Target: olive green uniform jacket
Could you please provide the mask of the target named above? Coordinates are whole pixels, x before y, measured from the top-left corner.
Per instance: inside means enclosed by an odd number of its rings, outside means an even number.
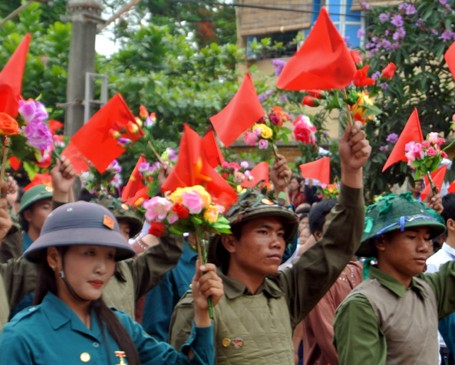
[[[294,365],[294,357],[292,342],[292,330],[314,306],[330,288],[359,246],[364,224],[364,206],[362,190],[342,186],[339,201],[326,218],[323,237],[319,242],[303,255],[296,265],[272,276],[266,277],[263,284],[255,294],[249,293],[243,284],[221,273],[224,285],[225,295],[214,309],[216,359],[218,364],[281,365]],[[170,342],[174,347],[179,348],[189,335],[193,316],[191,295],[188,293],[176,306],[171,323]]]

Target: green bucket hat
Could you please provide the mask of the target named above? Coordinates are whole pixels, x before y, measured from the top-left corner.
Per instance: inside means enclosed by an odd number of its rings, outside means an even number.
[[[19,215],[33,204],[41,200],[52,198],[53,194],[53,190],[50,186],[42,184],[43,185],[38,185],[31,188],[24,193],[20,201]]]
[[[106,208],[113,213],[117,220],[121,220],[127,222],[130,227],[130,236],[133,237],[137,235],[141,231],[142,227],[142,221],[136,214],[133,210],[132,207],[124,203],[122,203],[120,199],[109,195],[104,195],[91,200],[91,202],[101,205]]]
[[[445,230],[445,226],[442,218],[432,209],[427,208],[423,203],[418,201],[413,198],[410,191],[400,195],[390,194],[383,197],[373,204],[368,207],[366,213],[364,231],[362,236],[361,245],[357,252],[357,256],[368,257],[376,257],[375,239],[383,234],[397,230],[404,231],[406,228],[424,226],[430,228],[430,238],[432,239],[442,234]]]
[[[236,229],[234,228],[251,220],[264,217],[277,217],[281,219],[285,232],[285,241],[289,243],[297,231],[298,227],[298,217],[292,210],[280,205],[272,198],[257,190],[251,189],[241,194],[237,202],[225,215],[231,225],[231,229]],[[213,262],[217,265],[223,267],[228,261],[229,254],[221,243],[220,235],[216,235],[211,238],[209,253],[209,261]]]

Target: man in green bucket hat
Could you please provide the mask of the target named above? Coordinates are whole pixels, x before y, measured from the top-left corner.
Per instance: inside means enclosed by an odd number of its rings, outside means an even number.
[[[363,197],[363,168],[372,150],[358,124],[347,127],[339,145],[339,153],[341,161],[341,194],[338,202],[327,217],[322,239],[291,268],[278,272],[286,245],[297,231],[298,220],[294,212],[284,207],[290,204],[287,189],[292,174],[283,156],[278,156],[271,170],[271,177],[277,199],[284,198],[280,204],[256,191],[243,194],[226,215],[231,224],[232,234],[213,237],[211,244],[214,254],[212,258],[219,268],[218,274],[223,279],[225,295],[214,309],[216,358],[217,365],[271,364],[294,365],[294,354],[292,340],[292,330],[314,306],[331,286],[359,246],[363,225],[364,206]],[[171,324],[170,343],[178,349],[190,333],[192,316],[192,297],[186,294],[176,306]]]
[[[357,253],[359,256],[374,257],[378,263],[369,267],[369,278],[353,290],[338,308],[334,322],[335,344],[338,352],[339,364],[344,365],[370,364],[381,365],[420,365],[437,364],[439,349],[436,333],[439,319],[455,310],[455,261],[441,267],[440,272],[435,274],[424,274],[426,260],[432,252],[432,239],[445,232],[445,226],[440,216],[435,211],[415,200],[409,192],[398,196],[393,194],[385,196],[367,208],[361,246]]]

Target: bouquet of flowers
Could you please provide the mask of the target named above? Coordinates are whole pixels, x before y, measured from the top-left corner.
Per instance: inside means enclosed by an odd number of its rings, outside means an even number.
[[[443,158],[447,158],[447,154],[445,151],[450,145],[443,149],[440,147],[445,143],[445,139],[439,136],[439,134],[435,132],[430,132],[422,143],[415,142],[413,141],[406,144],[405,149],[405,155],[408,160],[408,165],[415,170],[415,179],[421,179],[422,176],[427,175],[430,179],[431,184],[431,178],[430,173],[437,169]]]
[[[239,164],[235,162],[228,162],[223,162],[219,171],[221,175],[230,185],[238,190],[241,189],[241,184],[245,181],[252,181],[253,179],[251,172],[248,168],[249,168],[249,164],[247,161],[243,161]]]
[[[262,118],[247,131],[244,135],[244,142],[250,146],[258,146],[258,148],[264,150],[271,146],[276,150],[276,142],[279,140],[283,140],[286,144],[289,140],[289,134],[291,133],[290,129],[284,126],[284,123],[290,121],[291,117],[279,106],[275,106],[270,114]]]
[[[394,75],[396,67],[393,63],[389,63],[381,72],[375,72],[368,76],[370,65],[363,62],[359,52],[355,51],[351,51],[351,55],[357,67],[357,72],[351,84],[344,90],[333,89],[329,91],[313,90],[306,91],[301,104],[311,107],[323,106],[325,110],[329,112],[335,109],[339,110],[342,115],[346,115],[345,110],[349,111],[354,121],[359,121],[364,124],[370,121],[375,121],[377,115],[381,113],[381,109],[374,105],[374,96],[388,87],[387,81],[391,79]]]
[[[53,140],[53,135],[47,123],[48,115],[45,107],[41,102],[31,99],[25,101],[21,100],[19,103],[19,117],[17,120],[5,113],[0,113],[0,143],[2,147],[2,159],[0,175],[0,181],[3,179],[7,161],[8,155],[13,156],[24,162],[31,161],[34,163],[39,163],[47,159],[54,149]]]
[[[318,186],[321,198],[328,199],[334,199],[338,198],[340,191],[340,186],[337,182],[333,184],[322,184]]]
[[[122,168],[118,161],[114,160],[107,168],[103,173],[98,172],[98,170],[92,167],[89,171],[82,173],[80,177],[81,179],[81,185],[86,189],[92,194],[97,196],[108,195],[117,196],[120,188],[122,184],[122,180],[121,176]]]
[[[203,264],[207,264],[207,256],[210,234],[231,234],[229,221],[222,215],[224,208],[212,202],[211,196],[202,185],[196,185],[191,187],[179,188],[169,194],[163,197],[156,196],[143,202],[143,207],[145,210],[145,218],[150,224],[150,228],[149,233],[158,237],[163,235],[166,231],[178,235],[185,233],[189,233],[193,235],[196,241],[196,249],[198,253],[199,259]],[[210,317],[213,318],[213,309],[209,299],[209,309]]]

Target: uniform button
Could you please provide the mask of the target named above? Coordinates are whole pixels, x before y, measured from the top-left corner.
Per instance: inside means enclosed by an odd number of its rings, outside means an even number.
[[[80,359],[81,361],[85,363],[89,362],[91,358],[90,354],[89,354],[86,352],[82,353],[81,352]]]
[[[93,342],[93,347],[98,348],[100,345],[98,342]]]

